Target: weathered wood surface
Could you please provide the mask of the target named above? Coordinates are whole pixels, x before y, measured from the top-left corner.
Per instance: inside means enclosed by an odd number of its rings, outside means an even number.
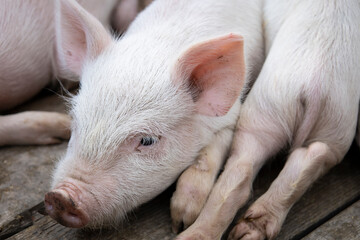
[[[310,234],[303,239],[307,240],[332,240],[347,239],[345,240],[352,239],[360,239],[360,200],[359,200],[339,214],[334,217],[324,224],[315,230]]]
[[[280,231],[279,239],[299,239],[327,220],[341,211],[355,201],[360,199],[360,153],[358,147],[354,145],[342,163],[334,168],[326,175],[317,181],[312,188],[307,191],[298,203],[295,204],[289,213],[281,232]],[[358,238],[354,239],[360,239],[360,232],[357,233]]]
[[[44,216],[38,213],[39,208],[33,212],[31,217],[27,216],[26,218],[31,220],[33,225],[9,238],[10,239],[37,239],[41,240],[54,239],[108,239],[132,240],[143,239],[172,239],[176,236],[172,234],[169,227],[170,221],[170,214],[168,208],[171,191],[167,191],[150,202],[146,204],[129,216],[129,221],[122,226],[118,226],[117,230],[113,229],[109,230],[93,231],[76,230],[74,229],[66,228],[58,224],[48,216]],[[24,224],[28,221],[24,219]]]
[[[53,168],[54,160],[64,153],[66,142],[61,145],[37,147],[14,147],[0,149],[0,239],[7,237],[11,239],[119,239],[127,240],[173,239],[175,235],[171,233],[171,222],[169,208],[169,200],[175,187],[170,188],[158,197],[130,215],[129,221],[121,226],[117,226],[117,230],[85,231],[66,228],[56,223],[47,216],[40,215],[41,205],[31,208],[41,202],[49,186],[51,170]],[[317,182],[290,211],[278,239],[300,239],[324,223],[360,198],[360,156],[359,149],[354,145],[345,160]],[[264,167],[254,184],[254,192],[251,202],[264,193],[281,169],[282,165],[281,160]],[[36,101],[24,109],[36,109],[64,111],[64,106],[58,98],[51,96]],[[358,228],[354,234],[355,238],[347,239],[360,239]],[[239,215],[247,208],[243,207]]]
[[[66,148],[66,142],[59,145],[47,146],[6,147],[0,149],[0,228],[7,222],[19,213],[39,203],[49,187],[50,174],[55,162],[64,152]],[[61,98],[55,95],[44,96],[37,99],[26,105],[20,107],[15,111],[33,110],[50,111],[65,112],[65,106]]]
[[[278,239],[299,239],[320,225],[333,215],[337,213],[360,197],[360,168],[358,159],[354,159],[351,155],[336,168],[317,182],[291,210]],[[56,223],[47,216],[43,216],[37,213],[33,214],[33,226],[29,227],[9,239],[118,239],[129,240],[168,239],[173,239],[175,235],[172,234],[170,230],[171,222],[169,210],[169,201],[173,188],[171,188],[154,200],[142,207],[130,216],[130,220],[122,226],[119,226],[117,230],[84,231],[66,228]],[[274,166],[267,166],[261,171],[260,176],[256,181],[254,185],[254,199],[264,192],[281,167],[279,163]],[[360,232],[355,233],[356,238],[348,238],[351,239],[356,239],[360,236]]]
[[[360,150],[354,143],[351,149],[343,161],[315,183],[293,207],[290,211],[287,217],[279,235],[276,239],[282,240],[295,239],[301,239],[320,225],[360,198]],[[237,219],[245,212],[248,206],[266,191],[283,166],[278,161],[271,164],[265,165],[254,183],[253,192],[253,196],[247,205],[239,211]],[[357,233],[359,240],[360,238],[360,232]]]
[[[0,226],[3,226],[7,221],[11,219],[19,213],[39,203],[42,199],[49,187],[50,176],[55,160],[62,154],[66,147],[66,143],[47,147],[18,147],[2,149],[0,151]]]
[[[54,239],[90,239],[88,240],[96,239],[113,240],[117,239],[124,240],[134,240],[145,239],[149,240],[172,239],[176,236],[171,233],[170,224],[169,200],[172,191],[166,191],[166,192],[144,206],[139,210],[129,216],[129,221],[122,226],[118,226],[117,229],[94,231],[77,230],[63,227],[47,216],[43,216],[38,213],[34,213],[33,218],[33,225],[17,234],[9,238],[18,240],[27,239],[41,240]]]

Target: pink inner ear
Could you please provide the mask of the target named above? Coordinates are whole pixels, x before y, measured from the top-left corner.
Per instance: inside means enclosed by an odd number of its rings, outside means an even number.
[[[181,59],[180,64],[181,64],[180,71],[185,72],[190,76],[189,83],[192,89],[198,113],[210,116],[224,116],[230,109],[239,96],[244,83],[245,75],[245,69],[243,49],[243,40],[241,36],[231,34],[224,37],[211,40],[207,42],[196,45],[190,48]]]
[[[65,1],[58,1],[56,12],[57,16],[56,21],[56,27],[57,57],[59,58],[60,66],[65,69],[60,69],[60,72],[63,71],[64,75],[68,75],[66,72],[70,72],[78,76],[81,74],[82,67],[86,58],[96,58],[111,41],[111,37],[98,20],[85,10],[75,1],[71,0],[67,0]]]
[[[76,14],[70,15],[68,11],[63,10],[64,14],[63,13],[62,37],[62,41],[63,55],[65,63],[68,68],[73,71],[78,75],[80,75],[82,67],[87,51],[86,35],[83,28],[82,29],[81,20]]]

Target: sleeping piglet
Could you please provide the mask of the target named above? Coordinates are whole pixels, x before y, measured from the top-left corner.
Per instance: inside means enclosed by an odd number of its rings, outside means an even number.
[[[239,98],[245,82],[250,80],[258,72],[263,60],[263,47],[261,27],[261,1],[230,0],[226,1],[210,0],[157,0],[138,16],[123,37],[115,40],[97,20],[73,0],[56,1],[56,53],[61,70],[69,76],[80,76],[80,92],[71,99],[72,133],[66,154],[58,163],[53,175],[52,190],[45,195],[45,206],[49,215],[63,225],[70,227],[96,227],[116,224],[129,211],[154,197],[168,187],[188,167],[183,174],[187,177],[180,180],[171,205],[175,231],[179,223],[190,225],[196,218],[207,198],[230,144],[240,108]],[[201,180],[196,173],[202,174]]]

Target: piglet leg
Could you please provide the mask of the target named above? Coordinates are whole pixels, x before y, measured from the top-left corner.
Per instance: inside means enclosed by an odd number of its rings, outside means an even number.
[[[217,181],[204,207],[194,224],[176,238],[179,240],[215,239],[220,239],[223,233],[232,221],[239,208],[243,206],[247,201],[250,195],[253,181],[257,173],[266,160],[282,147],[276,142],[275,138],[260,138],[249,131],[238,131],[235,133],[232,154],[227,161],[225,168],[223,172]]]
[[[248,210],[242,220],[235,226],[230,234],[228,239],[274,239],[280,230],[288,212],[294,203],[300,198],[313,182],[325,173],[332,167],[338,163],[341,159],[335,155],[333,151],[327,144],[320,142],[315,142],[308,147],[295,149],[291,154],[284,168],[265,194],[260,197]]]
[[[200,152],[195,164],[189,167],[180,177],[177,183],[176,191],[171,200],[171,214],[173,222],[172,228],[175,233],[180,232],[182,223],[184,228],[185,229],[195,221],[204,205],[213,186],[217,176],[222,166],[228,152],[232,139],[233,133],[233,129],[225,129],[218,133],[217,133],[212,142]]]
[[[29,111],[10,115],[0,116],[0,146],[9,145],[32,145],[30,144],[39,145],[54,144],[70,138],[70,117],[64,114],[52,112]]]

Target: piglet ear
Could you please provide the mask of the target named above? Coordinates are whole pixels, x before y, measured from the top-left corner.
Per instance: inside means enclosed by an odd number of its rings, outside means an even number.
[[[55,21],[56,37],[56,63],[60,76],[67,78],[80,77],[84,63],[87,60],[96,58],[111,41],[112,40],[110,35],[98,20],[83,8],[74,0],[56,0],[55,13],[56,17]]]
[[[223,116],[228,112],[234,103],[239,97],[242,88],[244,84],[245,74],[245,69],[243,47],[243,37],[231,34],[229,35],[198,44],[188,49],[178,61],[175,72],[175,81],[184,81],[189,87],[197,108],[199,114],[210,116]]]

